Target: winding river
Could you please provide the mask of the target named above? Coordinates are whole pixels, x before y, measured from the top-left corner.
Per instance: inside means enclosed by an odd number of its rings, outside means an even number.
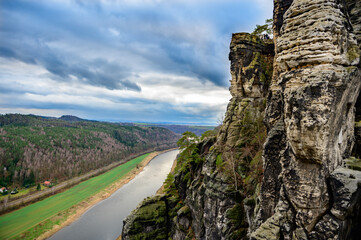
[[[68,226],[64,228],[48,239],[55,240],[72,240],[98,240],[102,239],[107,240],[115,240],[121,233],[123,225],[123,221],[138,204],[145,198],[155,194],[158,189],[160,188],[169,172],[179,150],[173,150],[161,154],[155,157],[135,178],[112,194],[110,197],[98,203],[87,211],[77,220]]]

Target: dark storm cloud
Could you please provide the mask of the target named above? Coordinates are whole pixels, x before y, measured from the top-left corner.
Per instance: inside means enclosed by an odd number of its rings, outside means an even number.
[[[71,12],[60,9],[57,9],[53,6],[41,5],[36,2],[18,1],[7,1],[2,3],[4,8],[1,12],[6,22],[0,27],[3,38],[0,39],[0,56],[42,66],[55,76],[52,78],[58,81],[68,81],[71,74],[80,79],[85,83],[97,86],[102,86],[111,89],[126,89],[140,91],[139,85],[127,79],[133,75],[128,67],[120,66],[105,60],[100,61],[99,65],[95,62],[84,59],[81,56],[65,54],[57,49],[53,49],[47,45],[47,41],[55,39],[62,41],[71,42],[75,34],[79,34],[80,38],[85,40],[87,38],[99,41],[102,45],[100,34],[94,34],[98,30],[90,29],[79,21]],[[58,20],[63,18],[68,18],[68,20]],[[73,24],[69,20],[69,18],[73,20]],[[67,33],[62,35],[63,30]],[[50,29],[49,33],[46,29]]]
[[[133,75],[126,67],[119,66],[113,63],[111,63],[105,60],[99,59],[96,61],[84,62],[80,62],[72,64],[68,64],[64,62],[53,56],[51,57],[47,57],[42,63],[45,68],[51,73],[57,76],[61,79],[68,79],[71,75],[76,77],[82,81],[89,84],[97,86],[103,86],[109,89],[126,89],[131,90],[140,91],[141,89],[137,84],[128,80],[127,78]]]
[[[197,43],[199,38],[208,38],[204,36],[196,36],[203,33],[196,32],[197,28],[192,29],[192,20],[200,21],[196,18],[222,19],[224,11],[217,11],[218,4],[209,4],[208,9],[209,13],[195,12],[191,6],[179,8],[175,5],[166,4],[161,6],[122,5],[115,9],[102,8],[100,4],[89,1],[75,1],[76,4],[70,6],[53,3],[41,3],[37,1],[14,1],[2,1],[3,10],[1,12],[5,20],[1,28],[1,35],[5,36],[0,42],[2,46],[11,45],[9,50],[22,48],[10,42],[16,38],[26,42],[32,42],[26,51],[20,51],[11,56],[5,54],[1,56],[16,58],[22,61],[40,64],[52,73],[61,78],[65,78],[71,74],[88,79],[88,83],[113,89],[128,88],[134,90],[140,90],[139,86],[127,79],[128,71],[112,76],[99,72],[93,72],[87,68],[71,67],[74,63],[62,60],[57,56],[59,49],[54,49],[45,45],[49,41],[60,41],[69,44],[76,38],[84,41],[84,45],[93,42],[102,46],[114,47],[126,57],[130,54],[137,54],[149,63],[139,69],[136,62],[127,62],[127,67],[122,66],[121,69],[145,70],[156,68],[161,71],[196,77],[202,81],[210,81],[219,86],[228,86],[228,72],[226,59],[220,59],[220,54],[215,47],[220,45],[219,40],[210,35],[207,41],[202,43]],[[119,32],[121,39],[111,39],[108,35],[107,28],[113,28]],[[155,51],[145,51],[141,52],[136,48],[140,46],[154,48]],[[81,62],[88,62],[79,56],[68,56]]]
[[[20,54],[18,54],[14,51],[9,48],[0,46],[0,56],[6,58],[14,59],[19,60],[23,62],[31,64],[35,64],[36,63],[34,58],[32,58],[32,57]]]
[[[88,61],[81,59],[77,59],[79,56],[68,56],[62,57],[57,55],[56,51],[53,51],[44,44],[40,44],[36,42],[23,40],[23,42],[16,48],[16,41],[11,42],[9,47],[0,47],[0,57],[18,60],[27,63],[41,65],[51,73],[53,74],[52,79],[59,81],[69,81],[71,75],[76,77],[86,84],[105,87],[109,89],[125,89],[139,91],[142,89],[137,84],[127,79],[133,75],[127,67],[117,65],[116,63],[110,62],[104,59],[97,59],[92,61]],[[7,45],[6,41],[3,45]],[[14,49],[13,51],[10,47]]]

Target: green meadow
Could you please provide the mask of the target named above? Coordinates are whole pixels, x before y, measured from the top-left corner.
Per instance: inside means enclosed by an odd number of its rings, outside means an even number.
[[[0,239],[9,239],[18,237],[22,233],[29,230],[39,224],[45,221],[61,212],[65,211],[102,190],[125,175],[133,169],[149,154],[146,154],[129,161],[101,175],[94,177],[79,184],[63,192],[47,198],[43,200],[30,205],[13,212],[0,216]]]

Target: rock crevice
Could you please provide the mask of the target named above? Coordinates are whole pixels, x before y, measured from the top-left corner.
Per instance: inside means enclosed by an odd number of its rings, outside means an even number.
[[[264,239],[271,231],[278,231],[280,238],[289,239],[351,239],[357,235],[346,229],[356,229],[357,214],[361,200],[357,194],[350,194],[358,191],[357,188],[349,189],[346,183],[348,169],[343,168],[346,161],[351,155],[355,137],[355,106],[360,90],[359,46],[357,40],[359,33],[354,31],[357,27],[359,17],[354,15],[350,18],[350,12],[356,13],[357,2],[333,0],[329,1],[323,0],[308,1],[304,0],[295,0],[283,14],[282,23],[277,22],[279,18],[275,17],[275,26],[281,26],[275,39],[275,72],[270,89],[270,95],[267,107],[266,125],[269,129],[268,139],[265,146],[264,156],[266,173],[273,170],[267,163],[276,158],[281,166],[280,173],[263,178],[263,188],[279,180],[281,191],[270,196],[279,200],[277,204],[270,200],[266,189],[260,193],[261,207],[258,216],[257,228],[251,235],[251,239]],[[267,152],[267,146],[276,140],[272,139],[275,129],[285,134],[285,142],[272,153]],[[340,200],[345,197],[340,189],[341,182],[348,193],[354,197],[346,199],[347,211],[338,211]],[[289,214],[283,210],[286,205],[291,206],[295,210]],[[356,209],[355,217],[345,213]],[[356,182],[360,180],[357,174],[353,174]],[[275,207],[269,212],[271,202]],[[279,121],[284,122],[284,126],[280,127]],[[354,205],[349,202],[360,202]],[[283,1],[276,1],[278,5]],[[295,221],[288,221],[290,217]],[[290,229],[289,224],[294,225]]]

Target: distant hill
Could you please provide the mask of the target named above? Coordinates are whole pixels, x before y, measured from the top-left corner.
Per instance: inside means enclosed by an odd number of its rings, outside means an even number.
[[[69,115],[64,115],[59,118],[58,119],[66,121],[74,122],[81,121],[88,121],[84,119],[82,119],[80,118],[75,116]]]
[[[200,136],[206,131],[215,129],[215,126],[202,126],[184,125],[165,124],[157,124],[141,123],[137,123],[134,125],[143,126],[149,126],[160,127],[168,129],[174,132],[174,133],[181,134],[187,131],[193,132],[194,133],[199,136]]]
[[[161,150],[175,147],[179,136],[167,129],[151,126],[127,126],[115,123],[98,122],[85,120],[74,116],[63,116],[58,119],[54,118],[31,115],[13,114],[0,115],[0,186],[21,185],[32,184],[47,180],[56,180],[61,181],[107,165],[130,155],[135,155],[155,150]]]

